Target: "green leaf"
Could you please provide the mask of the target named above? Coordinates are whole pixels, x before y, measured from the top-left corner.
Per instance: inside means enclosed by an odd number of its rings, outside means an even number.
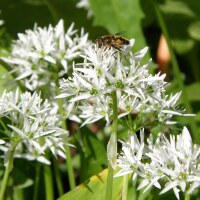
[[[73,190],[67,193],[58,199],[59,200],[83,200],[101,200],[105,199],[106,190],[106,186],[107,176],[108,170],[107,169],[96,175],[91,177],[89,180],[82,184],[78,186]],[[121,198],[121,191],[123,180],[122,176],[117,178],[114,178],[113,183],[113,192],[112,199],[115,200],[120,200]]]
[[[200,101],[200,83],[196,83],[198,82],[191,84],[187,86],[186,85],[186,89],[187,95],[190,101]]]
[[[4,76],[2,75],[6,75],[4,74],[8,72],[0,65],[0,78],[1,76],[0,83],[0,96],[2,94],[5,88],[3,84],[5,83],[5,79],[4,81],[2,77]]]
[[[196,120],[198,122],[200,122],[200,112],[196,113],[195,121]]]
[[[174,47],[175,47],[177,53],[182,54],[184,54],[191,50],[195,45],[196,41],[194,40],[199,40],[199,32],[200,14],[198,10],[199,10],[200,5],[200,1],[196,1],[174,0],[154,0],[156,4],[157,3],[161,10],[169,33],[171,38],[172,38]],[[143,25],[147,26],[154,27],[153,31],[157,25],[155,27],[155,12],[153,7],[152,6],[152,1],[140,0],[142,8],[145,14],[145,17],[143,21]],[[150,34],[152,33],[148,34],[147,32],[147,40]],[[156,32],[155,31],[154,36],[156,36]]]
[[[181,54],[187,53],[189,51],[193,48],[195,44],[195,40],[200,40],[199,34],[200,26],[200,14],[198,10],[196,9],[200,7],[200,1],[195,1],[175,0],[166,0],[163,4],[159,5],[162,10],[171,38],[173,39],[174,45],[178,53]]]
[[[81,152],[81,172],[80,177],[82,183],[84,181],[93,175],[98,173],[103,170],[103,168],[107,163],[106,149],[105,148],[102,142],[97,138],[95,134],[90,132],[86,127],[84,127],[81,132],[82,132],[81,138],[82,140],[82,145],[79,143],[76,144],[77,149]]]
[[[127,36],[131,38],[135,38],[136,40],[135,46],[136,50],[138,50],[146,46],[145,40],[143,35],[141,23],[142,17],[144,16],[140,7],[140,5],[139,0],[128,0],[124,1],[120,0],[90,0],[90,2],[92,9],[94,13],[94,25],[99,26],[105,27],[109,32],[111,34],[119,33],[123,31],[127,31]]]
[[[195,21],[189,25],[188,30],[188,31],[190,35],[193,39],[200,40],[200,33],[199,35],[200,31],[200,19],[199,21]]]
[[[11,37],[17,38],[17,33],[24,33],[26,29],[33,29],[35,23],[40,27],[49,26],[51,23],[53,26],[58,23],[59,19],[64,19],[65,23],[65,30],[70,26],[72,22],[75,22],[75,28],[79,30],[83,26],[86,32],[90,32],[90,36],[92,35],[94,30],[91,24],[91,20],[88,20],[86,16],[87,12],[83,9],[79,9],[75,6],[78,1],[71,0],[65,1],[67,0],[50,0],[46,1],[42,0],[0,0],[0,5],[1,13],[0,17],[5,22],[3,26]],[[97,30],[99,31],[99,29],[94,29]]]

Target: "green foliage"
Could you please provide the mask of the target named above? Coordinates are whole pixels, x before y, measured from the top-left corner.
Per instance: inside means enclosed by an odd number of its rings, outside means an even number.
[[[101,172],[106,165],[107,164],[106,149],[102,142],[96,137],[94,133],[91,133],[91,131],[84,127],[85,128],[81,129],[81,140],[77,141],[75,145],[80,153],[81,157],[81,163],[80,167],[81,169],[80,174],[80,178],[81,182],[85,181],[86,180],[93,175],[98,173]]]
[[[75,22],[75,28],[80,30],[82,26],[89,33],[89,37],[93,41],[98,37],[102,35],[124,32],[122,35],[127,38],[135,38],[135,44],[133,52],[148,46],[150,54],[147,59],[153,56],[153,61],[156,62],[156,58],[157,48],[162,31],[157,18],[152,2],[153,1],[157,4],[163,17],[173,45],[182,75],[182,80],[184,84],[189,102],[196,116],[193,120],[195,121],[197,129],[193,135],[198,139],[200,130],[200,45],[200,1],[174,0],[162,0],[158,1],[154,0],[90,0],[90,6],[93,12],[93,18],[87,19],[87,11],[76,8],[76,3],[79,1],[69,0],[0,0],[0,7],[1,11],[0,18],[4,20],[4,25],[0,26],[0,55],[9,55],[9,50],[13,39],[16,39],[18,33],[24,33],[26,29],[32,29],[36,22],[39,26],[47,26],[50,24],[56,24],[59,19],[63,18],[67,27],[73,22]],[[76,164],[76,182],[78,186],[71,192],[69,186],[66,187],[66,180],[62,180],[64,184],[66,194],[60,197],[59,200],[80,200],[92,200],[90,199],[101,200],[105,198],[107,171],[103,169],[107,166],[106,144],[108,135],[104,133],[103,139],[98,136],[103,134],[99,131],[95,134],[91,132],[88,128],[82,128],[80,134],[76,133],[74,141],[76,149],[74,160],[78,158],[80,164]],[[13,188],[8,191],[13,191],[14,187],[26,190],[20,199],[26,199],[34,193],[34,187],[35,171],[31,168],[23,170],[24,165],[17,163],[15,171],[11,174],[9,186]],[[135,188],[130,188],[128,195],[128,199],[141,199],[173,199],[175,195],[163,196],[158,195],[154,198],[151,190],[147,193],[139,195]],[[113,186],[113,200],[120,199],[122,187],[123,178],[115,178]],[[171,65],[168,65],[168,78],[172,83],[171,91],[177,92],[177,85],[173,85],[173,81],[177,78],[173,76]],[[0,78],[0,95],[5,88],[4,82],[6,81]],[[0,76],[2,77],[6,72],[1,63],[0,68]],[[153,129],[156,134],[165,128],[158,126]],[[189,125],[184,119],[180,118],[181,127],[184,124]],[[121,135],[122,140],[126,135],[128,131],[124,130]],[[1,163],[1,178],[3,175],[4,167]],[[194,199],[198,199],[199,191],[194,195]],[[43,177],[40,175],[40,182],[43,183]],[[58,163],[59,167],[64,163]],[[185,104],[183,99],[182,104]]]
[[[199,13],[196,8],[200,7],[200,3],[197,1],[186,1],[182,0],[182,1],[178,0],[172,1],[173,0],[168,0],[162,5],[161,6],[168,28],[169,31],[170,29],[170,35],[174,42],[176,50],[181,54],[183,54],[187,53],[192,50],[192,49],[196,43],[196,41],[199,41],[199,29],[200,17]]]
[[[189,96],[190,101],[200,101],[200,92],[199,94],[200,83],[196,82],[196,83],[191,84],[186,87],[188,98]]]
[[[119,33],[124,31],[128,31],[126,33],[128,37],[132,37],[136,39],[136,47],[135,47],[137,50],[145,46],[145,39],[143,35],[141,24],[141,20],[144,15],[141,9],[140,8],[139,0],[132,1],[132,0],[123,1],[119,0],[90,0],[91,5],[92,9],[95,14],[94,23],[94,25],[99,26],[105,27],[111,35],[112,34]]]
[[[93,200],[91,199],[100,200],[105,199],[106,183],[107,175],[108,171],[106,170],[103,171],[97,175],[93,176],[82,184],[78,186],[73,190],[71,191],[59,198],[59,200],[69,200],[67,199],[74,200],[80,199],[85,200]],[[114,187],[112,200],[118,200],[122,198],[120,196],[123,179],[122,177],[118,178],[115,178],[114,181]]]

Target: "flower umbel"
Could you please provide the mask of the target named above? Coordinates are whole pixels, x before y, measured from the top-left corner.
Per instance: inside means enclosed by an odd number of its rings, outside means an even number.
[[[55,156],[59,155],[65,158],[65,149],[64,147],[67,141],[68,132],[60,128],[61,124],[60,123],[59,115],[57,113],[57,109],[48,102],[47,100],[43,101],[37,93],[32,94],[28,92],[21,94],[20,95],[18,90],[15,92],[4,92],[0,100],[0,118],[2,126],[1,132],[4,136],[5,145],[0,145],[0,150],[5,151],[5,159],[4,163],[6,166],[7,162],[9,153],[13,148],[13,146],[16,146],[14,157],[22,157],[31,160],[35,159],[46,164],[50,164],[50,162],[45,156],[45,151],[49,148],[54,155]]]
[[[181,110],[177,110],[177,102],[181,93],[178,93],[170,96],[166,94],[166,88],[167,84],[164,80],[165,76],[160,74],[153,75],[149,73],[149,68],[150,62],[146,64],[142,65],[141,62],[147,51],[147,47],[134,54],[130,51],[134,43],[133,38],[128,45],[120,52],[113,48],[98,48],[95,44],[90,44],[85,48],[83,56],[85,62],[74,65],[72,77],[70,77],[61,84],[61,93],[57,98],[66,98],[77,111],[77,115],[85,119],[82,125],[89,123],[92,123],[102,118],[105,118],[108,125],[112,120],[112,101],[111,94],[113,91],[117,93],[118,111],[118,118],[127,119],[127,116],[133,116],[138,117],[139,127],[144,124],[147,124],[154,121],[159,121],[165,123],[174,123],[170,121],[173,115],[182,115],[183,111]],[[146,114],[150,117],[143,118]]]
[[[128,140],[122,143],[122,151],[118,157],[118,166],[122,169],[114,176],[124,176],[122,175],[133,173],[133,177],[134,181],[137,176],[143,177],[142,183],[138,187],[138,189],[146,188],[144,192],[154,185],[156,187],[163,190],[159,193],[162,194],[172,189],[176,196],[178,200],[180,191],[191,194],[195,189],[200,186],[200,177],[199,173],[200,159],[200,150],[199,146],[192,144],[192,140],[188,129],[184,126],[182,133],[176,137],[171,135],[169,140],[162,134],[159,135],[155,143],[153,143],[152,136],[151,134],[147,140],[147,144],[145,144],[142,138],[140,142],[139,143],[136,134],[130,136]],[[145,132],[141,131],[142,137],[144,137],[144,133]]]
[[[72,60],[79,56],[87,42],[88,34],[85,34],[83,28],[79,37],[76,29],[75,31],[73,22],[66,32],[64,29],[64,21],[61,19],[55,27],[50,26],[48,27],[42,28],[35,26],[34,30],[26,30],[25,34],[18,34],[19,39],[15,41],[13,45],[11,54],[9,58],[2,58],[13,67],[13,72],[17,72],[18,75],[17,80],[23,80],[25,85],[29,90],[34,91],[40,87],[47,84],[51,87],[55,87],[55,74],[61,77],[66,74],[71,66]]]

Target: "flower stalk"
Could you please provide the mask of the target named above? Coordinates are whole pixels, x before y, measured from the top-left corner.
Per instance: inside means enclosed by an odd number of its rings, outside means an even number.
[[[37,200],[38,199],[39,187],[40,178],[41,168],[41,163],[38,163],[38,165],[36,167],[35,184],[34,185],[33,200]]]
[[[118,111],[117,96],[115,91],[113,91],[112,94],[113,106],[112,104],[113,114],[112,132],[111,134],[110,141],[109,141],[107,149],[108,153],[108,161],[109,159],[108,168],[107,186],[106,189],[106,200],[111,200],[112,198],[113,180],[113,170],[116,166],[117,152],[117,137],[118,119]]]
[[[67,145],[65,147],[67,162],[66,161],[68,175],[70,188],[71,189],[75,188],[76,184],[75,181],[75,177],[73,169],[72,160],[70,151],[70,147],[71,146]],[[59,108],[59,112],[62,117],[63,111],[63,100],[61,99],[57,99],[58,104]],[[59,77],[57,76],[55,77],[56,83],[56,92],[58,95],[59,91]],[[66,130],[67,130],[66,120],[63,117],[62,119],[62,128]]]
[[[13,167],[13,161],[15,150],[17,146],[18,143],[14,143],[12,150],[10,152],[8,160],[6,167],[6,168],[3,178],[0,190],[0,200],[3,200],[4,198],[4,196],[8,180],[9,176],[9,174],[11,171]]]
[[[190,200],[190,196],[187,192],[185,195],[185,199],[184,197],[185,200]]]
[[[70,189],[71,189],[75,188],[76,184],[75,183],[75,178],[73,169],[72,164],[71,154],[70,151],[70,147],[67,145],[65,149],[66,150],[67,162],[67,168],[69,181]]]
[[[58,163],[59,165],[58,160],[56,160],[53,156],[54,171],[56,183],[59,195],[60,196],[61,196],[65,193],[64,192],[62,184],[61,175],[60,173]]]
[[[52,172],[50,166],[46,165],[44,165],[44,174],[45,188],[46,196],[46,200],[54,200],[54,194],[53,185]]]
[[[127,196],[128,186],[129,176],[128,175],[124,175],[123,180],[122,194],[122,200],[127,200]]]

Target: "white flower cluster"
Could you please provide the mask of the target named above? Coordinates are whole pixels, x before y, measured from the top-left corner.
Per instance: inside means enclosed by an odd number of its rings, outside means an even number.
[[[1,141],[0,150],[5,151],[5,159],[4,164],[6,165],[8,157],[10,153],[13,149],[16,144],[15,157],[21,157],[25,158],[29,160],[37,160],[46,164],[50,164],[50,161],[44,156],[45,152],[48,147],[55,156],[59,155],[65,159],[65,147],[68,134],[66,131],[60,128],[61,124],[57,113],[57,109],[50,105],[46,99],[43,103],[40,97],[37,93],[32,94],[28,92],[22,93],[24,94],[19,94],[18,88],[15,92],[4,92],[0,100],[0,109],[1,131],[1,136],[3,133],[4,136]]]
[[[148,139],[146,145],[144,142],[144,130],[140,131],[140,141],[135,134],[130,136],[126,142],[121,141],[122,145],[122,151],[117,160],[118,166],[122,169],[114,177],[122,176],[128,174],[133,173],[133,181],[136,182],[137,176],[142,177],[143,180],[137,189],[145,188],[144,192],[153,186],[163,190],[159,193],[162,194],[172,189],[174,192],[178,200],[180,191],[191,194],[196,188],[200,186],[200,149],[197,145],[193,145],[191,137],[188,128],[184,127],[181,135],[174,136],[170,135],[170,141],[165,136],[160,134],[154,144],[152,134]]]
[[[70,61],[79,56],[82,50],[87,42],[88,34],[85,34],[83,28],[79,37],[77,34],[77,30],[74,30],[74,24],[71,25],[65,33],[64,26],[64,21],[60,20],[54,29],[51,25],[47,28],[35,27],[33,31],[31,30],[26,30],[25,34],[18,34],[19,39],[14,42],[11,53],[10,58],[3,58],[6,62],[13,66],[13,70],[11,73],[17,71],[18,75],[17,80],[24,80],[26,88],[34,92],[38,87],[49,84],[49,86],[54,86],[51,80],[55,80],[54,74],[58,74],[59,72],[60,77],[68,72],[69,65],[69,61]]]
[[[125,47],[121,53],[114,48],[99,48],[95,45],[89,45],[85,49],[84,62],[73,67],[73,76],[64,81],[61,85],[61,93],[57,98],[67,98],[71,104],[71,112],[75,107],[79,111],[77,115],[85,120],[83,124],[92,123],[104,117],[109,124],[112,119],[112,99],[111,95],[113,91],[116,91],[118,103],[118,119],[128,115],[135,116],[139,116],[138,119],[142,120],[140,124],[143,124],[150,121],[157,120],[164,123],[174,123],[169,119],[174,115],[182,115],[182,111],[178,111],[176,106],[180,95],[180,93],[173,95],[167,95],[165,90],[167,83],[164,81],[165,75],[158,74],[152,76],[149,72],[149,63],[144,65],[141,64],[141,60],[145,55],[147,51],[147,47],[134,54],[130,51],[134,43],[134,40],[130,40],[130,44]],[[151,120],[145,119],[145,114],[150,115]]]

